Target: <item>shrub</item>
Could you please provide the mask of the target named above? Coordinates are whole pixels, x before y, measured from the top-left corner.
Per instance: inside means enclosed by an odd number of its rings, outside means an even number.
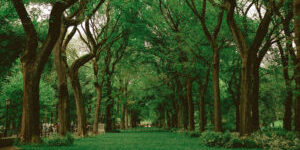
[[[201,133],[200,135],[200,132],[194,131],[192,132],[188,132],[188,136],[192,138],[199,137],[200,137]]]
[[[207,146],[213,147],[217,147],[224,146],[227,141],[228,137],[223,136],[223,133],[210,131],[205,131],[207,132],[203,132],[200,137],[201,139],[201,143]]]
[[[69,146],[73,144],[74,142],[74,138],[71,134],[67,134],[65,137],[59,136],[56,134],[48,138],[44,139],[44,141],[43,141],[45,145],[50,146]]]
[[[216,133],[212,131],[207,131],[201,134],[200,139],[201,137],[201,143],[207,146],[214,147],[238,148],[259,148],[279,150],[299,150],[300,148],[300,141],[296,134],[292,132],[288,132],[282,129],[264,129],[262,130],[254,133],[253,135],[244,137],[240,137],[238,133],[232,133],[228,132],[222,133]]]

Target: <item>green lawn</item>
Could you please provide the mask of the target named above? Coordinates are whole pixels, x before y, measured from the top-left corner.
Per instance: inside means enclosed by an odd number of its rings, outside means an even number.
[[[42,150],[207,150],[205,149],[212,150],[220,150],[225,148],[210,148],[200,145],[199,138],[191,138],[181,134],[166,132],[127,132],[123,133],[109,133],[93,137],[89,137],[75,140],[74,146],[62,147],[57,147],[35,146],[22,146],[21,149],[32,150],[37,150],[35,149]]]

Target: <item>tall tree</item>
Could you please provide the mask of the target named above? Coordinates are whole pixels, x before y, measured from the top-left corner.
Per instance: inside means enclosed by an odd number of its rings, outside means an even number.
[[[257,74],[259,65],[257,65],[259,55],[257,54],[259,51],[264,39],[267,35],[269,26],[272,20],[273,13],[276,11],[279,6],[275,3],[269,2],[267,6],[266,12],[259,25],[254,38],[251,44],[249,45],[244,34],[242,32],[236,23],[234,17],[234,12],[236,7],[237,1],[235,0],[225,0],[225,6],[228,10],[227,17],[227,23],[232,33],[239,50],[242,59],[241,86],[241,96],[240,109],[241,113],[240,118],[240,133],[243,135],[247,134],[251,134],[254,130],[258,128],[257,123],[259,121],[257,117],[258,113],[258,102],[251,99],[258,94],[254,83],[257,79],[255,74]],[[266,42],[264,46],[268,44]],[[267,53],[264,50],[263,53]],[[281,0],[280,4],[283,2]],[[259,56],[264,56],[263,54]]]
[[[26,44],[24,53],[21,59],[23,76],[23,103],[22,124],[21,131],[19,136],[22,142],[31,142],[33,143],[40,142],[40,122],[39,91],[39,85],[42,72],[53,48],[55,44],[59,37],[61,31],[60,28],[62,21],[61,19],[65,10],[77,2],[79,0],[67,0],[54,2],[50,15],[49,22],[48,36],[39,49],[38,42],[38,38],[36,30],[28,13],[22,0],[12,0],[14,6],[20,19],[24,29],[26,36]]]
[[[54,59],[58,80],[58,92],[59,90],[58,96],[59,100],[58,104],[59,132],[60,135],[65,135],[70,129],[69,106],[68,94],[67,77],[67,70],[68,68],[66,54],[67,47],[69,43],[75,34],[76,32],[77,27],[76,26],[84,21],[85,17],[84,16],[88,3],[89,5],[88,0],[84,0],[80,1],[79,7],[76,11],[72,13],[67,16],[63,16],[62,18],[63,22],[61,25],[61,32],[58,40],[54,48]],[[93,16],[99,8],[104,2],[106,0],[100,0],[88,15],[87,17],[89,17]],[[68,28],[72,26],[74,26],[71,32],[67,35]]]
[[[297,93],[295,105],[295,129],[296,131],[300,131],[300,94],[299,95],[300,87],[300,0],[294,0],[293,6],[294,18],[295,36],[296,51],[297,53],[296,58],[297,62],[295,68],[295,75],[296,89]]]
[[[199,20],[201,24],[202,29],[204,32],[207,39],[209,40],[211,48],[213,52],[213,63],[212,67],[213,73],[213,81],[214,101],[214,128],[215,132],[221,132],[222,130],[222,121],[220,103],[220,91],[219,76],[220,56],[220,46],[218,46],[217,39],[221,26],[223,18],[224,10],[220,10],[220,12],[218,16],[218,20],[214,30],[211,34],[206,24],[205,17],[206,19],[206,0],[203,0],[201,15],[198,11],[195,4],[194,0],[186,0],[186,2],[191,9],[195,15]]]

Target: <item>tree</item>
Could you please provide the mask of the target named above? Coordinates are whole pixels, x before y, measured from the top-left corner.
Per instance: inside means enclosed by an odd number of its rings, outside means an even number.
[[[264,39],[267,35],[269,26],[272,20],[273,13],[276,11],[282,2],[280,4],[268,3],[266,12],[259,25],[254,38],[251,44],[249,45],[246,40],[246,36],[242,33],[240,29],[236,23],[234,17],[234,13],[236,6],[237,1],[233,0],[225,0],[225,6],[228,10],[227,17],[227,23],[232,33],[239,50],[242,59],[241,86],[241,96],[240,109],[241,113],[240,118],[240,132],[242,135],[251,133],[258,128],[257,124],[258,120],[258,105],[257,98],[252,99],[253,95],[255,98],[258,94],[257,86],[260,85],[254,82],[259,80],[254,77],[257,77],[259,65],[261,61],[258,61],[258,56],[262,61],[263,54],[257,54],[259,51]],[[270,47],[267,42],[265,42],[266,47]],[[265,49],[262,53],[266,53]]]
[[[296,131],[300,131],[300,120],[297,118],[300,118],[300,93],[299,95],[300,87],[300,18],[300,1],[298,0],[294,0],[293,6],[294,18],[295,36],[296,51],[297,53],[296,58],[297,62],[295,66],[295,75],[296,89],[297,93],[295,105],[295,129]]]
[[[218,20],[213,32],[213,34],[210,33],[207,26],[205,21],[206,9],[206,0],[203,0],[201,15],[200,14],[196,8],[194,0],[188,1],[190,0],[186,0],[187,5],[189,6],[195,15],[199,20],[201,24],[203,30],[207,39],[209,40],[211,48],[213,52],[213,68],[213,79],[214,99],[214,124],[215,128],[214,128],[216,132],[221,132],[222,130],[222,120],[220,108],[220,97],[219,76],[219,72],[220,58],[219,54],[220,46],[218,46],[217,42],[217,38],[220,30],[223,18],[224,10],[221,10],[218,16]]]
[[[46,39],[40,48],[38,48],[38,38],[36,30],[22,0],[12,0],[14,6],[20,19],[24,29],[26,37],[26,44],[24,53],[21,59],[22,68],[23,76],[23,105],[22,122],[22,126],[21,131],[19,136],[22,142],[28,142],[33,143],[40,142],[40,120],[39,113],[40,115],[39,98],[39,86],[41,75],[46,63],[53,48],[55,44],[59,37],[61,31],[60,28],[62,21],[61,19],[63,14],[66,9],[75,4],[79,0],[75,0],[61,1],[53,2],[53,6],[50,14],[48,34]]]

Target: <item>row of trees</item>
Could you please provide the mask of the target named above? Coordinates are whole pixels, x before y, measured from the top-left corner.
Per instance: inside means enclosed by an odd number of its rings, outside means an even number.
[[[11,21],[16,20],[16,15],[9,16],[8,11],[14,7],[24,29],[24,34],[16,28],[11,30],[0,29],[4,36],[16,37],[13,33],[21,33],[20,40],[26,44],[16,48],[8,45],[3,48],[6,55],[11,48],[15,52],[7,58],[10,66],[20,54],[20,50],[24,48],[21,58],[23,88],[21,90],[23,100],[21,126],[19,137],[24,142],[40,142],[40,113],[45,111],[41,104],[52,98],[57,99],[54,103],[59,125],[59,134],[63,136],[71,130],[71,120],[76,122],[79,136],[87,136],[87,123],[93,123],[93,133],[97,134],[99,122],[104,115],[105,131],[112,131],[120,121],[120,129],[128,128],[129,121],[134,128],[141,120],[153,122],[157,126],[169,128],[183,128],[190,131],[194,130],[197,122],[201,132],[208,128],[209,120],[217,133],[232,128],[227,125],[235,121],[235,130],[239,131],[241,135],[247,135],[259,129],[262,125],[267,126],[277,120],[283,120],[284,129],[291,130],[294,126],[296,131],[300,130],[299,114],[300,102],[299,34],[299,0],[274,1],[228,0],[220,2],[212,0],[201,0],[169,1],[161,0],[153,1],[147,0],[143,1],[135,0],[120,2],[112,0],[100,0],[96,1],[84,0],[31,1],[13,0],[11,2],[0,1],[6,6],[1,14]],[[28,11],[30,5],[36,5],[43,9],[51,9],[49,16],[45,18],[34,17],[34,12]],[[11,84],[19,79],[12,78],[11,74],[17,74],[20,70],[14,71],[13,67],[3,68],[10,78],[4,80],[3,84]],[[52,83],[53,87],[47,87],[44,83],[51,83],[57,76],[57,85]],[[12,93],[16,90],[9,91],[4,85],[1,89],[7,93]],[[12,26],[7,20],[3,19],[5,25]],[[272,90],[276,90],[282,94],[276,95]],[[293,126],[293,106],[295,111]],[[80,69],[85,73],[79,74]],[[275,85],[280,88],[272,89]],[[10,97],[14,94],[5,94]],[[284,102],[284,107],[279,104]]]

